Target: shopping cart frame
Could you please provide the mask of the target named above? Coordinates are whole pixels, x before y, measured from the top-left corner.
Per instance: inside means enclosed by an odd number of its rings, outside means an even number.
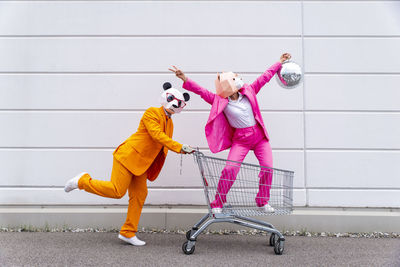
[[[231,212],[213,213],[210,205],[207,179],[204,174],[203,158],[206,158],[212,160],[224,160],[219,158],[207,156],[197,150],[194,153],[194,158],[199,167],[200,173],[202,177],[203,186],[209,212],[202,217],[186,234],[187,241],[183,243],[182,248],[183,252],[187,255],[194,253],[197,238],[206,228],[215,223],[231,223],[246,227],[264,231],[270,233],[269,245],[274,247],[275,254],[279,255],[283,254],[285,239],[281,232],[276,229],[272,224],[259,220],[245,216],[238,215]],[[252,167],[258,167],[267,168],[253,164],[230,161],[229,162],[240,164],[240,168],[244,165]],[[295,172],[272,168],[268,169],[272,170],[284,172],[290,175],[293,181],[294,173]],[[292,205],[289,210],[284,213],[288,214],[292,212]],[[268,216],[272,214],[264,214]]]

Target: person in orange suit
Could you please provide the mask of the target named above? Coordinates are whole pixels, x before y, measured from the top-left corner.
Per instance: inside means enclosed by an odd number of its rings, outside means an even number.
[[[190,97],[188,93],[182,93],[178,90],[174,88],[168,82],[163,85],[164,91],[161,96],[161,100],[162,106],[158,108],[152,107],[146,110],[140,122],[137,132],[132,135],[115,150],[113,154],[113,167],[110,181],[96,180],[91,178],[89,174],[84,172],[69,180],[66,184],[64,189],[67,193],[75,189],[78,189],[104,197],[113,198],[122,198],[128,189],[129,199],[127,218],[121,229],[118,237],[122,240],[130,244],[137,246],[145,245],[145,242],[137,238],[136,234],[143,205],[147,196],[147,180],[154,181],[158,176],[162,168],[169,149],[177,153],[191,153],[195,150],[187,145],[183,145],[177,142],[172,139],[173,129],[172,114],[178,113],[182,111]]]

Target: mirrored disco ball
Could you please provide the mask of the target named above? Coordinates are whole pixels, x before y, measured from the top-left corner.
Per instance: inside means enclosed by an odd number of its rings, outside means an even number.
[[[282,63],[282,68],[278,71],[276,76],[277,78],[278,84],[282,87],[286,89],[292,89],[296,87],[300,84],[303,77],[302,69],[299,65],[292,61],[289,60]]]

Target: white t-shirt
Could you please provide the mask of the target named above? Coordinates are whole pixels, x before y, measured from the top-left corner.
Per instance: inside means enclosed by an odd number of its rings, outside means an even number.
[[[227,106],[225,107],[224,112],[230,124],[233,128],[245,128],[254,126],[256,123],[251,105],[247,97],[239,93],[239,98],[236,100],[232,100],[228,97],[229,102]]]

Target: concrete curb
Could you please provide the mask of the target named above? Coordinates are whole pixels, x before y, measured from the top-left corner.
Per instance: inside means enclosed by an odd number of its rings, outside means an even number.
[[[279,230],[286,231],[333,232],[350,232],[354,233],[367,232],[400,232],[400,210],[394,209],[364,209],[322,208],[296,208],[291,215],[256,217],[259,219],[270,222]],[[32,207],[2,206],[0,210],[0,227],[9,227],[13,228],[22,226],[36,228],[61,228],[65,227],[82,228],[119,229],[126,217],[126,207],[118,206],[94,206],[84,207],[70,206],[66,207],[56,206]],[[209,211],[206,207],[159,206],[161,207],[144,207],[140,223],[140,227],[171,230],[188,229]],[[209,230],[226,230],[245,229],[232,224],[212,224]]]

